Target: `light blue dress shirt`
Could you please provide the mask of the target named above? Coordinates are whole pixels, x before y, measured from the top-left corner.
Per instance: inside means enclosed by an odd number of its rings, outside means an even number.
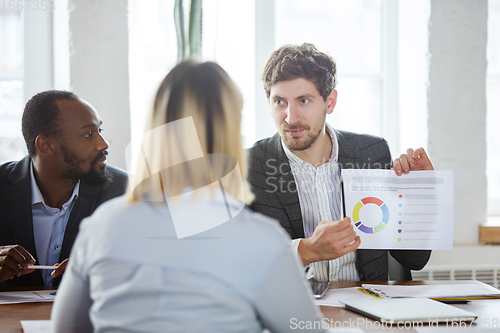
[[[33,164],[31,163],[30,168],[32,197],[31,197],[33,221],[33,227],[37,256],[39,265],[53,265],[58,263],[60,253],[63,241],[65,230],[75,202],[78,196],[80,182],[77,183],[69,200],[63,204],[62,209],[53,208],[46,205],[35,179],[33,169]],[[52,286],[53,279],[50,274],[52,270],[41,270],[45,286]]]

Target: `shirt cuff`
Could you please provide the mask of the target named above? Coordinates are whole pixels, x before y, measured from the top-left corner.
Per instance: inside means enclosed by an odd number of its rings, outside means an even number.
[[[300,267],[303,267],[305,270],[307,266],[308,268],[308,265],[306,266],[303,265],[302,260],[298,252],[298,248],[300,243],[303,238],[298,238],[296,239],[291,240],[291,245],[297,261]]]
[[[298,239],[293,239],[291,242],[292,247],[296,256],[298,256],[298,247],[302,239],[303,238],[296,238]]]

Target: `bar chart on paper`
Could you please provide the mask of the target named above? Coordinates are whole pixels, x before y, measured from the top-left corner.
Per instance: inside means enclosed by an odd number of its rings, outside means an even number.
[[[361,238],[360,249],[424,249],[447,250],[452,248],[453,236],[453,171],[414,171],[407,175],[397,176],[393,170],[343,169],[342,173],[345,191],[344,195],[347,216],[351,217],[356,232]]]

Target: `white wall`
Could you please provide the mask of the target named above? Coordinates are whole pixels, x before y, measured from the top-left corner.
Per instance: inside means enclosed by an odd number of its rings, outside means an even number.
[[[128,45],[128,0],[69,0],[69,9],[70,85],[73,92],[94,106],[103,120],[104,136],[110,145],[108,160],[110,164],[125,169],[125,148],[130,142],[131,132],[130,119]]]
[[[429,152],[437,169],[454,170],[455,199],[454,204],[454,249],[450,251],[434,251],[429,264],[437,265],[456,264],[497,263],[500,256],[500,246],[478,246],[478,225],[486,222],[487,214],[486,145],[486,56],[488,5],[487,0],[432,0],[429,27],[429,67],[428,110]]]
[[[430,259],[427,265],[439,266],[454,265],[464,265],[469,266],[490,264],[499,264],[500,252],[500,247],[495,245],[467,245],[462,244],[458,245],[455,245],[453,251],[433,251]]]
[[[455,229],[454,240],[455,244],[478,244],[478,224],[486,222],[486,204],[487,200],[486,185],[486,93],[485,89],[486,71],[487,0],[432,0],[431,5],[431,13],[429,25],[429,51],[430,55],[428,101],[429,151],[437,168],[454,171],[455,189]]]

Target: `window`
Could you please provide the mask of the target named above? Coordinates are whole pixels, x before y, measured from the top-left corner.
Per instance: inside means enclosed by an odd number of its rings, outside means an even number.
[[[25,102],[36,93],[53,88],[52,27],[52,13],[50,5],[45,11],[39,9],[35,11],[33,5],[28,11],[25,7],[21,12],[16,1],[15,7],[5,2],[5,6],[0,5],[0,164],[10,161],[19,160],[27,153],[21,129],[21,120]]]
[[[132,142],[136,144],[145,128],[145,120],[158,86],[161,81],[177,61],[177,47],[175,27],[173,18],[174,0],[152,0],[147,2],[134,0],[131,2],[130,35],[130,50]],[[254,69],[253,5],[253,1],[238,2],[230,0],[203,1],[203,38],[202,52],[204,61],[216,61],[224,68],[236,83],[242,93],[244,102],[242,128],[244,146],[250,146],[254,141],[254,117],[253,113],[254,105]],[[242,11],[251,15],[233,15]],[[138,146],[134,146],[132,155],[136,155]],[[190,7],[185,6],[185,11]]]
[[[131,121],[132,160],[136,160],[141,137],[146,125],[147,116],[150,112],[156,90],[168,71],[176,64],[177,52],[175,27],[173,17],[174,0],[156,0],[146,1],[134,0],[129,3],[130,8],[129,29],[129,53]]]
[[[486,88],[487,110],[487,168],[488,190],[488,211],[489,215],[500,215],[500,150],[498,146],[500,143],[500,132],[498,129],[500,126],[500,0],[489,0],[488,5],[488,27],[487,58],[488,64],[487,69]]]
[[[335,128],[383,136],[389,141],[393,155],[398,155],[408,147],[427,146],[427,120],[426,97],[428,0],[415,2],[411,0],[390,1],[386,0],[309,0],[305,6],[302,0],[249,0],[243,1],[216,0],[203,2],[203,60],[216,61],[226,70],[240,88],[244,99],[242,130],[244,147],[249,147],[257,140],[274,134],[275,130],[264,95],[260,75],[271,52],[283,44],[312,42],[322,51],[329,53],[337,61],[339,99],[333,114],[326,118]],[[135,0],[131,4],[131,88],[133,139],[144,130],[144,116],[160,80],[176,63],[176,40],[173,19],[174,1],[153,0],[147,3]],[[233,15],[244,11],[245,15]]]
[[[26,154],[25,144],[20,130],[23,107],[23,32],[22,26],[23,22],[21,12],[16,10],[12,11],[7,7],[0,7],[0,164],[14,160],[18,160]]]
[[[398,22],[397,51],[398,55],[397,80],[398,90],[397,94],[398,102],[397,112],[399,128],[398,134],[400,151],[394,152],[393,159],[410,147],[415,148],[422,147],[427,148],[428,133],[427,114],[428,55],[428,47],[429,43],[428,28],[430,12],[430,0],[398,0]],[[397,127],[396,123],[393,127]]]
[[[243,99],[242,122],[241,130],[244,147],[249,147],[255,142],[255,79],[255,55],[254,0],[243,1],[225,0],[203,1],[203,44],[202,55],[204,61],[214,61],[220,64],[234,81],[242,94]],[[235,15],[235,13],[245,13],[245,15]]]
[[[392,0],[353,0],[349,1],[335,0],[326,1],[318,0],[309,0],[306,5],[301,0],[276,0],[276,37],[275,48],[285,44],[315,43],[319,50],[330,54],[337,62],[338,86],[338,103],[333,113],[327,117],[327,121],[336,128],[361,133],[366,133],[381,136],[387,139],[394,157],[404,152],[406,148],[427,147],[427,105],[426,96],[427,62],[429,1]]]
[[[309,0],[306,6],[302,0],[276,0],[276,48],[285,44],[301,44],[305,42],[313,43],[321,51],[329,54],[336,60],[338,83],[338,102],[333,113],[327,117],[327,121],[335,127],[340,129],[363,133],[367,133],[379,136],[383,134],[382,116],[383,76],[382,21],[383,7],[382,0],[354,0],[349,1],[337,0],[327,1]]]

